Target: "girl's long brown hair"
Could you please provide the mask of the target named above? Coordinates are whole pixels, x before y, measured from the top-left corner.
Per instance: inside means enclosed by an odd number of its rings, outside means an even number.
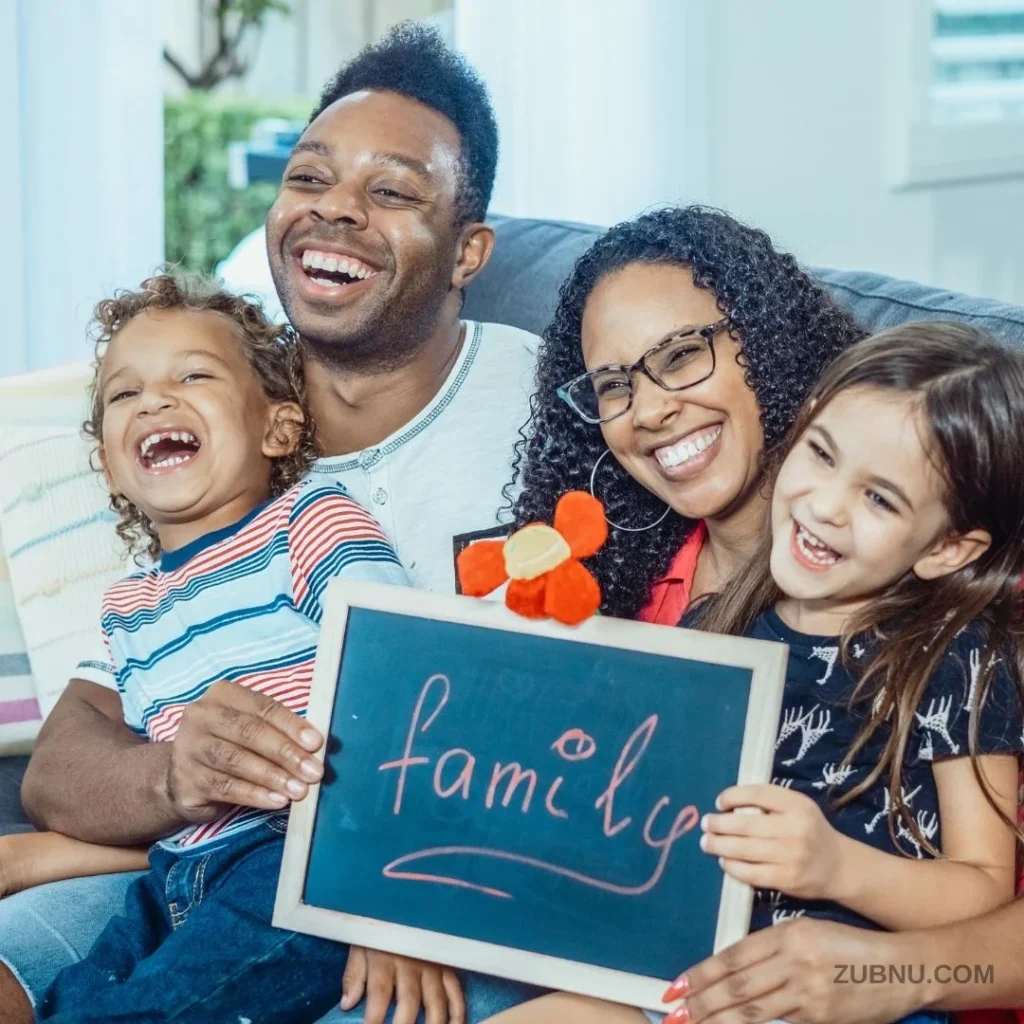
[[[984,642],[976,698],[969,719],[969,748],[976,777],[995,810],[990,787],[977,768],[976,754],[978,713],[987,696],[996,659],[1008,659],[1019,681],[1024,675],[1024,623],[1020,591],[1024,562],[1024,353],[1009,350],[984,331],[956,322],[918,322],[890,329],[851,347],[831,364],[798,417],[776,465],[781,463],[820,412],[840,393],[855,388],[889,391],[917,402],[929,436],[930,457],[943,482],[951,534],[963,534],[978,528],[991,534],[991,546],[980,558],[952,574],[925,582],[909,570],[849,623],[840,641],[843,663],[850,665],[849,649],[855,638],[869,637],[874,655],[855,688],[850,703],[870,707],[867,722],[846,757],[850,761],[884,725],[890,725],[882,758],[869,775],[835,802],[839,807],[857,798],[887,774],[890,831],[895,843],[898,820],[932,854],[938,853],[920,830],[901,797],[902,770],[917,710],[929,681],[954,639],[968,624],[980,629]],[[768,526],[752,564],[724,592],[705,603],[698,627],[709,631],[737,635],[748,632],[758,615],[784,597],[770,574],[771,533]]]

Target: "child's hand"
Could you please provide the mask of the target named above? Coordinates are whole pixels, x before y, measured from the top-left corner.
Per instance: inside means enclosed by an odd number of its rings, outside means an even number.
[[[422,961],[352,945],[343,978],[341,1008],[346,1011],[357,1005],[365,993],[366,1003],[363,1019],[364,1024],[383,1024],[393,998],[396,1002],[393,1024],[414,1024],[422,1004],[427,1024],[465,1024],[466,1012],[460,983],[454,970]]]
[[[757,888],[772,889],[803,899],[834,899],[845,871],[843,863],[848,842],[827,821],[817,804],[806,795],[775,785],[743,785],[727,788],[715,803],[723,813],[705,815],[702,821],[701,849],[719,857],[723,870],[735,878]],[[756,807],[765,813],[748,813],[735,808]]]

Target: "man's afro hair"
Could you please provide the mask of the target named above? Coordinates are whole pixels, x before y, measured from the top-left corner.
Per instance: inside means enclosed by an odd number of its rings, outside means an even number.
[[[459,225],[485,219],[493,188],[498,154],[498,130],[488,91],[481,78],[464,57],[450,48],[435,29],[421,24],[407,22],[397,26],[379,42],[366,48],[339,71],[326,86],[310,122],[338,99],[362,90],[390,91],[416,100],[444,115],[457,129],[461,142],[456,203],[456,218]]]

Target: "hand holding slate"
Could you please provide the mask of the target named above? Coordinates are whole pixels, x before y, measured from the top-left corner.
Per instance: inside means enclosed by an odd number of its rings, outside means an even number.
[[[200,699],[184,708],[179,729],[172,743],[165,786],[167,799],[177,817],[186,822],[213,820],[227,803],[271,810],[285,808],[290,800],[301,800],[323,773],[320,764],[308,755],[320,749],[324,739],[300,717],[276,701],[233,682],[220,681],[212,685]]]
[[[829,824],[819,806],[805,794],[774,785],[729,786],[715,802],[721,813],[705,815],[700,825],[704,831],[700,846],[706,853],[719,857],[722,868],[733,877],[756,888],[776,890],[801,899],[838,899],[847,877],[852,842]]]
[[[422,961],[352,946],[343,976],[341,1010],[351,1010],[366,995],[362,1024],[384,1024],[393,997],[395,1001],[394,1024],[415,1024],[422,1003],[426,1024],[466,1024],[466,1006],[458,976],[454,970]]]
[[[661,996],[681,963],[694,962],[743,935],[749,922],[752,891],[722,871],[698,846],[700,812],[735,782],[758,783],[769,780],[788,649],[780,644],[595,617],[574,626],[517,616],[497,602],[355,581],[333,581],[328,587],[307,720],[329,739],[323,781],[292,808],[273,920],[276,926],[525,983],[662,1011]],[[546,532],[513,554],[513,570],[542,567],[557,544]]]

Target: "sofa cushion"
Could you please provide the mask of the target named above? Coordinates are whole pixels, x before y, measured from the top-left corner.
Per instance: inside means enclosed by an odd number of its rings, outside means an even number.
[[[125,573],[125,551],[113,528],[116,521],[102,477],[89,466],[91,446],[76,430],[57,427],[10,427],[0,437],[0,530],[7,553],[12,586],[42,715],[48,714],[81,660],[105,655],[97,646],[99,614],[103,592]]]
[[[876,273],[810,268],[810,273],[823,282],[841,303],[847,306],[864,325],[874,331],[906,322],[925,319],[951,319],[970,322],[989,331],[1001,340],[1019,347],[1024,347],[1024,308],[1009,304],[892,278]]]
[[[498,242],[489,264],[466,291],[465,317],[507,323],[540,335],[548,325],[557,302],[559,288],[571,272],[576,261],[602,233],[602,228],[576,223],[492,216]],[[1008,342],[1024,346],[1024,308],[871,273],[809,267],[809,272],[823,282],[841,303],[849,307],[868,329],[875,330],[912,320],[929,319],[958,319],[973,322]]]
[[[32,828],[22,808],[19,795],[21,778],[27,764],[27,757],[2,757],[0,761],[0,835],[28,831]]]
[[[604,229],[577,223],[492,216],[489,220],[495,228],[497,240],[490,260],[477,279],[467,288],[464,318],[509,324],[540,335],[552,317],[557,302],[559,289],[570,273],[576,261],[600,235]]]
[[[25,641],[21,628],[7,561],[0,547],[0,756],[25,752],[29,750],[41,724],[41,717]]]
[[[31,673],[26,644],[19,619],[2,538],[0,531],[0,756],[28,749],[42,722]],[[90,372],[87,363],[78,363],[54,369],[0,380],[0,447],[8,430],[30,426],[54,425],[73,430],[82,422],[85,412],[85,388]],[[4,506],[0,501],[0,517]]]

